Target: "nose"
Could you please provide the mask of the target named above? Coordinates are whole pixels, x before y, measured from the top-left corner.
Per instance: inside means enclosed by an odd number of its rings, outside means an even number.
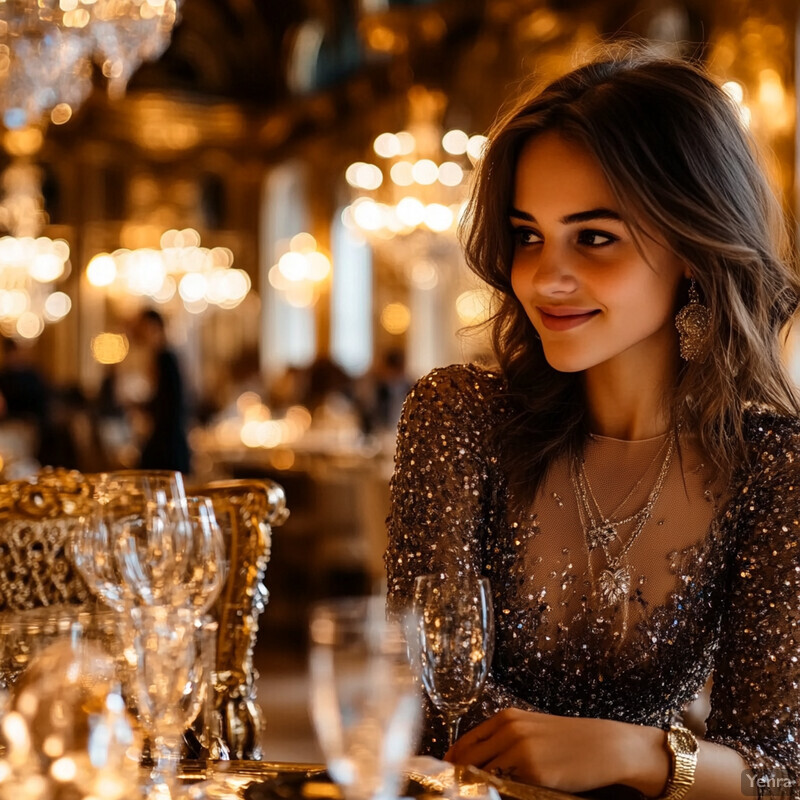
[[[578,283],[570,255],[565,249],[551,243],[545,243],[535,256],[522,262],[522,272],[526,273],[530,284],[538,295],[555,297],[571,294],[576,290]]]

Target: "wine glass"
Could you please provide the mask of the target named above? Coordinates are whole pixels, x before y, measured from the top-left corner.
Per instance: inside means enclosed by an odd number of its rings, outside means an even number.
[[[120,613],[139,603],[149,604],[172,603],[170,594],[181,581],[176,560],[183,551],[185,531],[178,523],[185,522],[185,510],[179,506],[185,495],[180,473],[165,471],[150,472],[131,470],[101,474],[96,481],[93,505],[82,517],[71,540],[71,554],[73,561],[91,590]]]
[[[459,581],[451,580],[444,574],[421,575],[416,579],[413,606],[419,649],[420,676],[430,700],[443,716],[447,727],[449,748],[456,742],[461,717],[480,696],[490,667],[494,640],[494,624],[489,582],[486,578],[469,577]]]
[[[198,635],[196,615],[188,608],[162,605],[142,605],[130,609],[130,615],[120,615],[120,629],[131,666],[128,674],[129,688],[133,693],[137,711],[151,745],[153,764],[144,796],[153,798],[178,797],[177,770],[187,719],[201,709],[197,704],[197,693],[203,678],[204,661],[198,657]]]
[[[177,529],[175,534],[177,545],[176,559],[178,568],[177,595],[199,618],[211,607],[218,596],[227,576],[227,566],[224,537],[216,518],[211,498],[204,496],[190,496],[173,502],[176,507],[172,515],[176,521]]]
[[[330,775],[340,787],[346,800],[393,800],[398,796],[403,766],[417,744],[421,711],[417,687],[409,663],[403,627],[398,621],[387,619],[383,598],[349,598],[321,603],[312,610],[310,660],[310,703],[311,715]]]
[[[182,474],[178,471],[129,469],[102,473],[98,475],[95,487],[95,494],[101,501],[103,497],[124,491],[126,487],[134,486],[147,495],[150,499],[161,503],[185,497],[186,493]]]

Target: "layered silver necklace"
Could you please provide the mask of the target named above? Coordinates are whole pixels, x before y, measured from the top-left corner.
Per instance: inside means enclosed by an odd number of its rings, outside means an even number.
[[[610,514],[604,514],[597,500],[586,472],[585,461],[582,457],[574,459],[569,472],[574,488],[578,510],[587,548],[590,581],[601,606],[607,608],[623,604],[623,637],[627,627],[627,612],[631,586],[631,568],[626,556],[645,527],[661,494],[674,455],[676,440],[675,434],[670,434],[654,457],[651,466],[664,454],[662,463],[652,488],[642,506],[632,513],[621,517],[616,516],[629,502],[641,485],[646,475],[651,471],[649,466],[624,498]],[[591,555],[598,550],[602,552],[605,563],[595,579]],[[622,527],[633,524],[633,528],[626,539],[621,532]]]

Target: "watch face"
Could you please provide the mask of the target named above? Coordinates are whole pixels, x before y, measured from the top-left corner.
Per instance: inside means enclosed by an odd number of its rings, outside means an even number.
[[[669,732],[669,737],[670,743],[678,752],[685,753],[695,753],[698,748],[697,740],[691,732],[684,728],[678,727],[672,727]]]

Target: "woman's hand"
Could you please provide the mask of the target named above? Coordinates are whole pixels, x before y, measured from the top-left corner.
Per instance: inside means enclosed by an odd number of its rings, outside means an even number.
[[[511,708],[498,713],[461,737],[445,756],[446,761],[473,765],[506,778],[569,792],[579,792],[613,784],[646,785],[657,795],[666,783],[670,767],[662,730],[605,719],[563,717]]]

